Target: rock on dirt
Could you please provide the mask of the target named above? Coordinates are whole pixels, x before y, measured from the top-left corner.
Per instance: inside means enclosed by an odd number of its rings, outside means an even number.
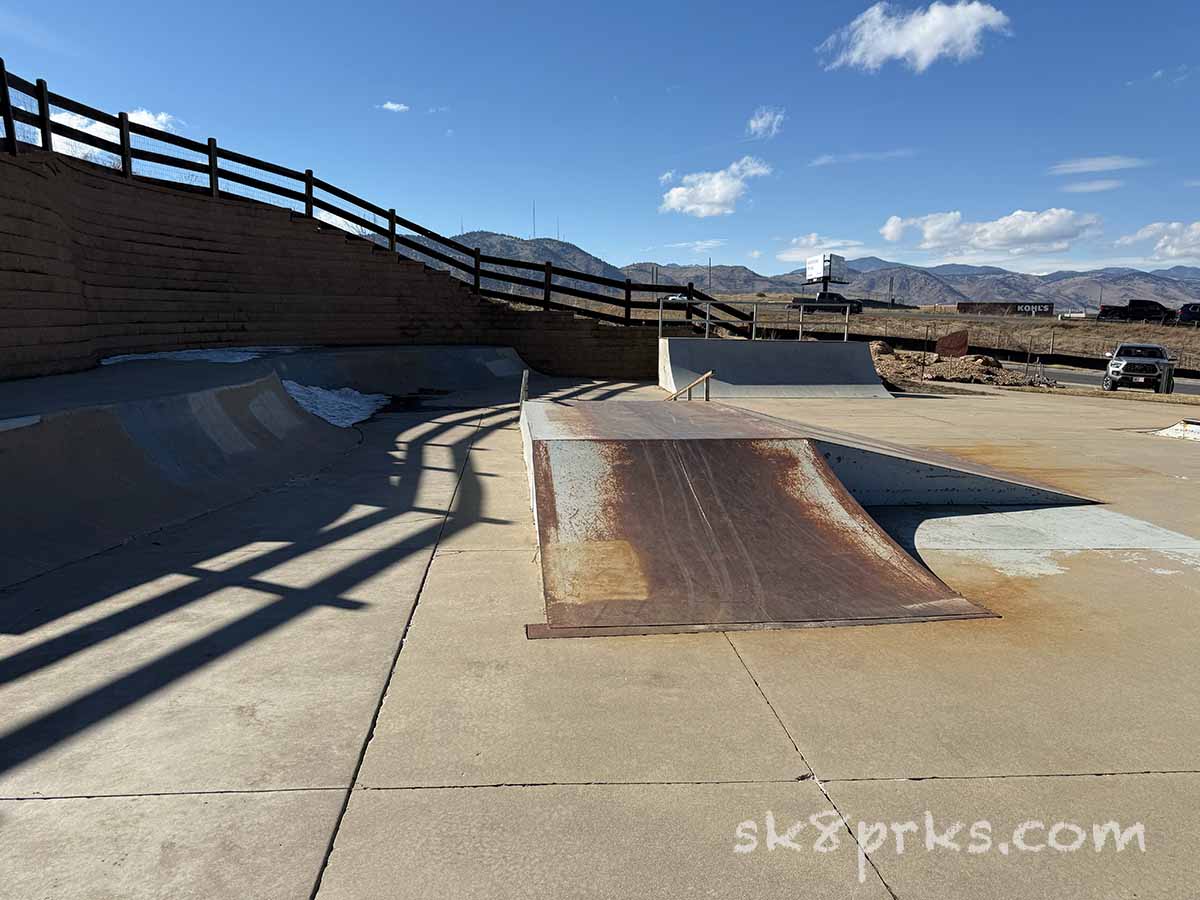
[[[893,383],[916,382],[952,382],[974,384],[1005,385],[1023,385],[1027,383],[1022,374],[1004,369],[999,361],[993,357],[982,354],[971,354],[958,358],[941,358],[933,354],[926,354],[923,372],[921,361],[922,354],[917,352],[897,351],[885,341],[871,341],[870,348],[877,370],[881,377]]]

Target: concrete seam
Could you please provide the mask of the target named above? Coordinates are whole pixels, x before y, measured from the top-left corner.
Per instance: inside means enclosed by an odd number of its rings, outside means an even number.
[[[177,791],[158,791],[111,793],[101,793],[66,795],[10,796],[0,796],[0,802],[29,802],[75,800],[135,799],[140,798],[202,796],[247,795],[289,793],[345,791],[343,786],[315,786],[313,787],[296,787],[249,789],[224,789]]]
[[[1133,770],[1127,771],[1020,773],[969,775],[939,775],[849,778],[831,778],[826,780],[825,784],[882,783],[895,783],[937,781],[976,781],[1018,779],[1097,778],[1178,775],[1200,775],[1200,770],[1186,769],[1166,769],[1162,770]]]
[[[825,787],[800,749],[796,740],[767,696],[764,690],[734,644],[728,632],[722,632],[738,660],[754,684],[760,695],[774,716],[798,755],[810,773],[810,777],[829,805],[839,816],[847,833],[863,858],[868,862],[881,884],[893,900],[899,900],[898,895],[886,881],[875,862],[858,842],[858,838],[846,817],[830,796]]]
[[[481,413],[475,420],[474,430],[455,483],[455,488],[447,502],[446,510],[425,566],[418,588],[395,650],[387,676],[384,681],[365,737],[347,787],[345,797],[336,819],[318,872],[310,894],[310,900],[316,900],[342,824],[362,768],[369,745],[373,739],[380,715],[411,626],[441,541],[450,518],[453,504],[469,463],[471,450],[482,426],[483,418]]]

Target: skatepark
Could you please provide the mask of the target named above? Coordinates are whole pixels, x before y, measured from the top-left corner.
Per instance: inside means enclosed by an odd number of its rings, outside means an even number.
[[[1156,435],[1182,418],[1167,405],[978,389],[954,394],[888,392],[861,343],[748,340],[738,319],[707,340],[683,323],[665,337],[633,320],[629,286],[613,322],[558,308],[547,262],[545,306],[518,310],[474,283],[396,256],[395,212],[388,251],[331,233],[310,217],[218,196],[141,183],[27,148],[1,159],[0,218],[16,255],[62,246],[43,274],[93,318],[71,326],[38,324],[43,339],[7,356],[0,388],[0,488],[7,499],[0,606],[0,896],[17,898],[734,897],[1188,897],[1194,891],[1200,617],[1200,456],[1195,442]],[[382,397],[372,413],[341,428],[300,404],[295,388]],[[277,271],[218,242],[233,231],[256,248],[303,246]],[[187,285],[200,278],[251,287],[220,300]],[[1112,823],[1144,836],[1121,846],[1092,839]],[[310,298],[356,276],[359,280],[328,311]],[[117,217],[122,236],[97,238],[99,207]],[[172,278],[172,309],[150,282]],[[204,347],[210,361],[169,356]]]

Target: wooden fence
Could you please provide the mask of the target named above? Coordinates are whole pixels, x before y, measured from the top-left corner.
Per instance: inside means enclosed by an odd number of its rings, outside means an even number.
[[[258,159],[223,147],[213,137],[202,142],[130,120],[128,113],[111,114],[49,90],[45,79],[32,82],[8,72],[0,58],[0,109],[4,130],[4,150],[12,155],[39,149],[54,151],[56,137],[114,156],[122,176],[194,190],[197,182],[213,199],[223,196],[222,183],[239,185],[301,206],[305,216],[317,218],[318,210],[335,219],[325,224],[352,226],[392,252],[435,260],[468,283],[482,296],[560,310],[621,325],[652,325],[658,318],[634,317],[634,310],[683,312],[686,321],[707,320],[711,326],[739,336],[750,336],[750,313],[711,297],[688,282],[687,286],[639,283],[600,276],[551,264],[489,255],[397,215],[395,208],[383,208],[315,176],[311,169],[299,170]],[[114,129],[115,142],[52,117],[54,107]],[[134,174],[135,160],[189,173],[192,185]],[[197,160],[132,144],[134,135],[152,146],[161,144],[197,155]],[[38,143],[20,141],[17,125],[28,126],[38,137]],[[683,299],[634,300],[634,294],[679,296]],[[615,290],[617,296],[562,282],[569,281]],[[13,92],[27,96],[29,109],[14,101]],[[499,282],[512,287],[508,290],[496,290],[483,282]],[[293,182],[292,188],[260,176],[272,176]],[[590,305],[555,300],[555,296],[589,301]],[[514,269],[530,275],[513,274],[504,269]]]

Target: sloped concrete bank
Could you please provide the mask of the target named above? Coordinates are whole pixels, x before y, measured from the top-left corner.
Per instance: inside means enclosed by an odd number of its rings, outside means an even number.
[[[338,429],[300,408],[284,389],[279,377],[266,366],[214,366],[228,371],[229,384],[30,413],[0,419],[0,493],[6,498],[5,537],[0,554],[0,587],[11,585],[158,529],[222,507],[299,475],[316,471],[356,445],[360,436],[352,429]],[[162,364],[127,366],[129,381],[162,374]],[[23,382],[29,391],[36,390],[36,382]]]

